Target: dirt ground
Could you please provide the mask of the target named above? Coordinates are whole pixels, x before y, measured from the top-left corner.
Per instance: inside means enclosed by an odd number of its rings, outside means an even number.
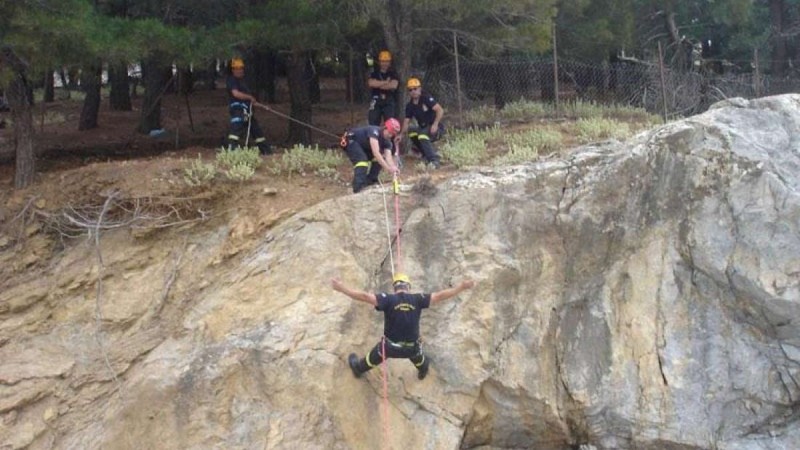
[[[141,97],[134,99],[134,110],[130,112],[109,111],[106,98],[101,107],[98,129],[86,131],[76,131],[82,103],[74,100],[61,100],[51,104],[35,106],[36,140],[40,152],[35,183],[27,189],[13,190],[14,163],[0,163],[0,267],[0,275],[8,277],[44,264],[53,250],[69,234],[86,234],[87,228],[68,223],[81,216],[94,221],[110,197],[107,220],[131,216],[131,210],[150,218],[166,216],[165,223],[184,222],[195,225],[225,221],[243,229],[234,232],[248,234],[260,232],[289,215],[329,198],[351,193],[352,166],[346,161],[338,169],[338,179],[315,176],[275,175],[271,170],[285,149],[288,124],[286,119],[263,112],[256,116],[278,153],[266,157],[253,178],[243,184],[216,179],[209,186],[191,187],[184,182],[183,172],[192,159],[213,160],[227,129],[228,119],[225,89],[198,91],[190,96],[188,110],[185,98],[174,95],[164,96],[162,123],[167,135],[155,139],[136,133]],[[366,109],[362,104],[351,108],[344,100],[344,92],[329,88],[324,91],[323,101],[314,107],[314,126],[337,134],[354,123],[365,124]],[[408,157],[402,176],[405,183],[425,176],[437,181],[452,175],[456,170],[447,167],[434,173],[416,173],[415,160]],[[337,141],[314,131],[311,138],[322,147],[336,147]],[[282,112],[289,112],[288,102],[278,102],[270,107]],[[11,140],[12,129],[0,129],[0,139]],[[14,254],[27,254],[27,258],[13,258]]]

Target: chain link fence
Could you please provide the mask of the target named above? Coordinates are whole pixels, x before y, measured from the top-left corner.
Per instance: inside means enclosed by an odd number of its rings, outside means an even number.
[[[572,61],[535,60],[520,62],[498,61],[462,61],[458,63],[460,77],[456,77],[455,62],[430,68],[424,75],[426,89],[431,92],[453,112],[457,109],[460,97],[464,110],[490,104],[500,108],[509,102],[521,100],[556,102],[582,101],[603,104],[625,105],[643,108],[652,113],[664,115],[671,118],[690,115],[705,111],[711,104],[724,99],[735,97],[751,98],[800,91],[800,78],[779,79],[757,74],[719,74],[709,71],[679,71],[661,67],[658,63],[636,62],[623,62],[595,65]]]

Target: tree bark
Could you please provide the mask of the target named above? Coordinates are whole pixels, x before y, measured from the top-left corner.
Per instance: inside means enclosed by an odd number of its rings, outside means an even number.
[[[164,80],[166,63],[165,58],[158,54],[149,57],[142,62],[143,80],[145,88],[140,119],[138,129],[140,133],[147,134],[152,130],[161,128],[161,99],[167,88]],[[171,82],[172,78],[168,81]]]
[[[780,77],[784,77],[786,73],[787,59],[787,44],[786,39],[783,35],[785,12],[785,7],[784,0],[769,0],[770,11],[772,48],[771,65],[771,71],[773,76]]]
[[[11,111],[11,116],[14,126],[14,143],[16,163],[14,185],[17,189],[25,188],[33,183],[35,175],[35,161],[33,135],[32,98],[30,98],[30,84],[25,76],[29,65],[19,58],[10,47],[3,47],[0,53],[0,67],[9,66],[12,74],[11,80],[5,92]]]
[[[97,128],[98,126],[98,120],[101,97],[101,86],[102,82],[101,78],[102,70],[102,66],[99,61],[91,65],[84,67],[81,76],[81,85],[85,94],[85,98],[80,117],[78,129],[82,131]]]
[[[109,83],[110,87],[109,104],[111,110],[120,111],[132,111],[132,106],[130,92],[130,83],[126,63],[119,63],[115,64],[109,64]]]
[[[310,124],[312,119],[312,106],[309,94],[309,81],[306,74],[306,66],[308,57],[308,53],[304,51],[295,50],[288,56],[287,67],[287,73],[289,92],[291,104],[291,117],[302,122]],[[309,144],[311,139],[309,128],[293,121],[289,122],[289,141],[293,143]]]
[[[43,102],[48,103],[54,102],[54,72],[52,68],[48,68],[45,73],[44,80],[44,89]]]
[[[348,73],[348,95],[347,99],[349,102],[350,96],[349,88],[351,90],[350,81],[350,76],[352,77],[352,97],[354,103],[362,104],[367,102],[369,97],[369,92],[367,88],[367,67],[366,65],[363,51],[354,51],[352,54],[352,69],[348,65],[348,70],[352,70],[352,75]]]
[[[386,0],[385,7],[379,19],[383,27],[385,40],[389,48],[393,53],[393,66],[401,80],[407,79],[410,75],[411,62],[410,58],[413,41],[413,36],[411,19],[413,8],[410,0]],[[407,101],[407,94],[405,89],[398,89],[399,93],[396,113],[399,118]]]
[[[318,104],[321,100],[321,92],[319,74],[314,64],[314,54],[310,52],[306,62],[306,76],[308,83],[310,100],[312,104]]]
[[[278,61],[278,53],[274,50],[270,49],[266,51],[265,60],[265,90],[266,90],[264,99],[270,103],[277,103],[276,88],[276,76]]]

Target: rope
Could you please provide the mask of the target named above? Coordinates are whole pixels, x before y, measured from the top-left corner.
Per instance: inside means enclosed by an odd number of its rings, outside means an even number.
[[[386,229],[388,245],[390,261],[390,265],[392,277],[394,277],[395,272],[395,268],[393,255],[391,234],[389,220],[388,206],[387,202],[385,189],[383,189],[383,185],[379,179],[379,183],[383,197],[384,208]]]
[[[383,431],[384,435],[383,444],[383,449],[388,449],[390,436],[389,417],[388,383],[388,367],[386,355],[386,339],[383,335],[381,340],[382,352],[382,367],[383,389]]]
[[[400,216],[399,193],[399,182],[398,177],[394,173],[393,182],[394,201],[395,211],[396,239],[397,245],[397,249],[398,271],[402,273],[403,269],[401,254],[401,242],[400,235],[401,231]],[[388,220],[387,225],[388,227]]]
[[[251,132],[251,126],[254,116],[254,112],[252,106],[252,102],[251,102],[248,113],[249,113],[247,131],[245,143],[244,148],[248,148],[250,134]]]
[[[310,124],[299,120],[275,110],[266,105],[259,103],[255,103],[255,106],[257,106],[280,117],[282,117],[299,124],[321,133],[328,136],[332,137],[336,139],[340,139],[342,137],[340,136],[321,129]]]

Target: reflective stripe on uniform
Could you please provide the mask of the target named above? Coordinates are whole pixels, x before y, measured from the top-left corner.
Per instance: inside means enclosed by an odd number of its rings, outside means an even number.
[[[230,134],[229,136],[228,134],[228,139],[235,140],[239,141],[238,140],[240,139],[238,135],[236,135]]]
[[[244,120],[243,118],[239,117],[235,117],[230,120],[231,123],[236,123],[243,122]]]
[[[261,143],[266,141],[267,140],[263,137],[258,137],[260,138],[256,138],[254,142],[257,143]]]
[[[369,357],[371,352],[369,353],[368,353],[365,359],[366,362],[369,367],[371,368],[375,367],[375,365],[371,363],[370,359]]]
[[[416,367],[420,367],[424,364],[425,360],[425,356],[426,355],[422,354],[422,359],[419,363],[415,364]]]
[[[430,140],[430,138],[429,136],[424,134],[420,134],[418,137],[418,139],[423,140]]]
[[[415,132],[409,132],[408,134],[409,138],[413,138],[417,137],[419,133]]]
[[[371,165],[372,164],[368,161],[361,161],[354,164],[355,169],[356,168],[361,167],[365,167],[369,168]]]

